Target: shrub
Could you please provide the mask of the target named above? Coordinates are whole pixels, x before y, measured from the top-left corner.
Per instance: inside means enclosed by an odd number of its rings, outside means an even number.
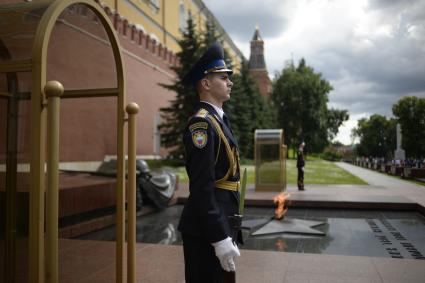
[[[327,149],[322,153],[321,152],[321,157],[326,160],[331,161],[340,161],[342,158],[343,157],[341,153]]]

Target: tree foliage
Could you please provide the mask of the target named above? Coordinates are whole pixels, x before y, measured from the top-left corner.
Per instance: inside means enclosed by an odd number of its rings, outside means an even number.
[[[275,128],[275,111],[269,100],[261,95],[249,73],[248,61],[243,60],[238,74],[234,74],[231,78],[234,84],[232,90],[231,99],[224,104],[224,110],[229,117],[232,124],[233,131],[239,142],[239,147],[242,157],[249,158],[253,158],[254,152],[254,131],[257,129]]]
[[[223,43],[222,37],[223,35],[218,33],[214,22],[210,20],[206,20],[204,30],[202,31],[200,36],[201,40],[201,49],[204,51],[212,44],[216,42],[220,42],[222,46],[224,46],[224,41]],[[226,49],[224,48],[223,48],[224,54],[224,58],[226,65],[229,69],[233,69],[233,63]]]
[[[392,118],[388,119],[384,116],[375,114],[367,118],[363,118],[358,121],[357,127],[352,130],[352,135],[359,138],[359,143],[356,149],[358,155],[363,156],[380,157],[391,158],[396,147],[396,120]]]
[[[394,104],[392,109],[393,113],[401,127],[402,133],[402,148],[405,150],[408,157],[417,158],[425,156],[425,98],[420,98],[411,96],[401,98],[396,104]]]
[[[328,144],[330,140],[336,136],[339,127],[344,121],[348,120],[347,110],[328,109],[327,105],[328,99],[328,93],[333,89],[328,81],[322,78],[321,74],[315,72],[313,68],[308,66],[305,60],[301,59],[297,67],[291,62],[285,66],[281,74],[277,74],[274,84],[274,88],[272,97],[278,111],[277,123],[284,129],[286,140],[288,147],[296,148],[297,144],[302,140],[305,141],[310,152],[321,152]]]
[[[181,82],[184,76],[190,69],[204,51],[213,43],[217,41],[221,41],[221,35],[216,32],[215,24],[207,20],[204,30],[199,35],[195,31],[195,24],[190,16],[187,23],[187,29],[179,43],[181,51],[176,54],[179,60],[180,64],[172,68],[178,77],[173,84],[162,86],[176,93],[176,97],[171,101],[169,106],[160,109],[162,113],[163,122],[161,126],[161,141],[164,146],[171,149],[169,158],[180,158],[184,152],[181,136],[188,120],[194,113],[194,108],[199,100],[198,96],[193,88],[184,86]],[[253,158],[253,148],[254,130],[258,128],[273,128],[275,120],[275,112],[271,103],[260,94],[249,74],[248,64],[244,61],[239,72],[235,72],[231,79],[234,83],[230,100],[224,104],[224,110],[229,117],[235,135],[238,140],[242,157]],[[228,67],[232,67],[232,62],[224,48],[225,61]]]
[[[172,68],[177,77],[173,84],[160,84],[164,87],[176,93],[175,99],[171,100],[169,106],[160,109],[163,122],[160,126],[161,132],[161,142],[165,147],[170,149],[169,157],[174,158],[182,158],[184,151],[182,140],[182,134],[188,120],[195,110],[196,105],[198,101],[198,96],[192,87],[182,85],[182,80],[185,75],[197,60],[202,51],[201,43],[195,29],[195,24],[190,16],[187,22],[187,28],[182,37],[178,42],[181,51],[176,54],[180,63]]]
[[[231,122],[234,134],[239,142],[239,148],[241,156],[247,158],[253,158],[254,131],[258,128],[269,128],[273,123],[274,112],[266,99],[261,96],[258,89],[250,75],[248,65],[244,58],[240,58],[242,62],[239,70],[234,70],[234,74],[230,77],[233,83],[231,99],[224,103],[224,110]],[[202,41],[201,46],[205,49],[209,47],[212,43],[219,41],[223,46],[222,34],[217,33],[216,25],[211,21],[207,21],[205,25],[205,29],[201,37]],[[224,56],[227,67],[233,69],[233,63],[226,49],[224,47]]]
[[[338,134],[339,128],[343,123],[343,122],[348,120],[349,118],[348,112],[347,110],[343,110],[335,109],[332,108],[328,110],[327,115],[328,134],[328,138],[329,140],[333,140],[336,136]]]

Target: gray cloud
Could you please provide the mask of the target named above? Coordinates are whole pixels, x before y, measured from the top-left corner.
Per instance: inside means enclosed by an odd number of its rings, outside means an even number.
[[[304,1],[262,1],[262,5],[257,1],[222,1],[206,0],[205,2],[222,24],[226,30],[248,57],[249,44],[256,21],[260,23],[261,32],[265,41],[266,54],[266,63],[270,74],[281,71],[287,61],[293,58],[296,64],[302,56],[317,71],[322,73],[324,78],[330,81],[334,88],[329,97],[329,106],[344,109],[348,109],[351,117],[364,117],[375,113],[392,116],[392,105],[404,96],[411,95],[425,97],[425,0],[399,1],[371,0],[354,15],[349,8],[345,8],[338,2],[326,1],[320,2],[318,14],[322,13],[319,18],[311,19],[315,15],[309,14],[300,21],[300,17],[306,8],[316,7],[318,1],[307,2],[303,9],[295,7]],[[282,7],[283,3],[290,8]],[[229,8],[234,4],[236,9]],[[304,21],[309,24],[303,25]]]
[[[424,96],[425,90],[425,63],[421,56],[403,56],[399,53],[395,53],[387,58],[380,56],[378,49],[363,56],[360,54],[350,54],[354,56],[334,52],[336,58],[332,61],[321,62],[328,65],[324,68],[325,72],[324,76],[338,80],[339,78],[343,83],[334,84],[336,94],[344,92],[348,94],[331,96],[331,101],[335,101],[344,108],[348,108],[352,114],[365,112],[391,115],[391,107],[395,103],[403,96],[410,95]],[[343,68],[346,72],[337,73],[338,68]],[[416,54],[415,50],[412,50],[412,54]],[[363,86],[357,90],[356,86]]]
[[[228,33],[236,40],[249,42],[254,34],[256,24],[259,24],[263,38],[273,37],[278,35],[283,31],[276,27],[285,25],[284,23],[287,21],[279,8],[282,4],[283,1],[277,0],[271,0],[261,3],[257,0],[230,1],[222,0],[204,0],[204,2]]]

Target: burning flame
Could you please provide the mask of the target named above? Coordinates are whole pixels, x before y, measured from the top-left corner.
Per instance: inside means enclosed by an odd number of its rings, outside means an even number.
[[[274,197],[274,202],[277,206],[275,210],[275,219],[279,220],[283,218],[288,209],[284,202],[288,199],[289,199],[290,194],[282,192],[278,195]]]

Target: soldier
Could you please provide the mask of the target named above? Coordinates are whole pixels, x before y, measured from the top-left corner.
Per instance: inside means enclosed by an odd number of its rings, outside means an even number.
[[[240,255],[238,248],[231,237],[233,234],[231,221],[229,217],[238,213],[240,174],[238,146],[222,107],[224,102],[230,99],[231,88],[233,84],[230,79],[233,70],[228,69],[223,59],[223,51],[221,45],[214,42],[183,79],[184,85],[193,85],[198,93],[200,101],[194,114],[190,119],[183,135],[183,139],[185,150],[185,164],[189,179],[189,186],[190,194],[183,210],[178,228],[182,234],[185,265],[185,278],[187,283],[197,282],[223,282],[226,272],[235,272],[234,258]]]
[[[301,143],[299,146],[297,153],[297,162],[298,176],[297,178],[298,190],[303,191],[304,189],[304,165],[305,167],[304,153],[303,151],[305,144],[306,143],[302,142]]]

